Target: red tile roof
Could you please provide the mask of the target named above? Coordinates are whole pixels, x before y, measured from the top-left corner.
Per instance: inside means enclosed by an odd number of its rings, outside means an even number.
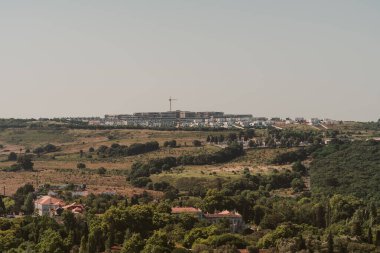
[[[63,200],[49,196],[43,196],[35,201],[35,203],[43,205],[52,205],[61,206],[65,205],[65,202]]]
[[[85,208],[82,204],[78,204],[74,202],[74,203],[64,206],[63,205],[63,209],[72,211],[74,213],[83,213],[85,209]]]
[[[193,207],[173,207],[171,212],[174,214],[185,213],[201,213],[201,210]]]

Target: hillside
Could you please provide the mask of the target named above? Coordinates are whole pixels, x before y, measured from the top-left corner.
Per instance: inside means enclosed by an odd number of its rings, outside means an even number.
[[[380,200],[380,142],[369,141],[355,142],[347,144],[332,144],[325,147],[317,153],[314,154],[315,158],[310,167],[311,181],[311,185],[313,193],[317,193],[332,194],[336,193],[345,194],[351,194],[358,197],[369,199],[374,198]]]

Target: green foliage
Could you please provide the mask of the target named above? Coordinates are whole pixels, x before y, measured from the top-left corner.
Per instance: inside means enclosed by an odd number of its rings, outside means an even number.
[[[330,232],[327,239],[328,247],[327,252],[330,253],[334,253],[334,242],[332,233]]]
[[[78,163],[77,166],[78,169],[85,169],[86,168],[86,164],[82,163]]]
[[[34,210],[34,195],[33,193],[29,193],[26,197],[24,203],[22,207],[22,209],[26,215],[29,215],[33,214]]]
[[[183,243],[185,247],[190,248],[191,248],[194,243],[198,240],[202,239],[206,239],[210,236],[216,234],[217,230],[217,227],[215,226],[210,226],[206,228],[194,228],[188,232],[185,236]]]
[[[294,178],[291,183],[291,185],[294,191],[297,192],[302,192],[300,191],[304,190],[305,186],[304,181],[303,183],[302,179],[296,178]]]
[[[199,147],[203,145],[202,144],[201,141],[197,140],[195,140],[194,139],[193,144],[195,147]]]
[[[33,170],[34,164],[31,157],[26,155],[25,155],[18,157],[17,164],[18,168],[26,171],[30,171]]]
[[[215,248],[225,245],[235,246],[237,248],[245,248],[247,245],[246,241],[239,235],[226,233],[226,234],[217,235],[213,235],[204,240],[199,241],[201,242],[201,243],[209,245]]]
[[[17,161],[17,154],[14,152],[10,152],[8,156],[8,161]]]
[[[202,209],[207,212],[213,213],[216,210],[222,211],[223,210],[231,208],[232,205],[233,207],[233,202],[231,198],[228,196],[226,196],[224,192],[214,189],[208,191],[206,196],[203,201],[203,207]]]
[[[153,159],[144,164],[142,163],[134,163],[131,168],[131,171],[129,175],[129,180],[132,182],[140,177],[149,177],[151,174],[160,173],[164,171],[167,171],[176,166],[183,165],[198,165],[220,163],[226,162],[244,154],[243,147],[235,143],[226,148],[223,149],[212,154],[203,154],[195,156],[168,157]]]
[[[100,146],[97,150],[97,154],[102,157],[120,157],[136,155],[154,151],[159,149],[159,143],[155,141],[149,141],[151,142],[143,143],[136,143],[129,145],[131,146],[121,145],[117,143],[112,144],[110,147],[104,145]]]
[[[39,147],[33,150],[33,153],[40,155],[40,154],[56,152],[60,150],[60,148],[55,146],[56,145],[51,144],[47,144],[47,145]]]
[[[3,199],[0,195],[0,216],[5,215],[6,211],[6,207],[3,201]]]
[[[164,143],[164,147],[168,147],[173,148],[177,147],[177,143],[176,140],[172,140],[170,141],[165,141]]]
[[[314,193],[332,194],[336,193],[345,194],[352,194],[358,197],[366,199],[372,198],[380,201],[380,174],[378,173],[380,166],[380,142],[365,141],[367,142],[355,142],[348,144],[338,144],[328,145],[320,151],[310,166],[311,182],[311,188]]]
[[[42,235],[40,242],[36,245],[37,251],[39,253],[64,253],[65,251],[65,247],[62,239],[59,233],[51,229],[47,229]]]
[[[136,187],[144,187],[149,183],[153,181],[148,177],[139,177],[131,180],[131,184]]]
[[[155,231],[153,235],[147,240],[144,249],[140,252],[145,253],[171,253],[171,252],[174,248],[174,244],[170,241],[168,239],[167,235],[162,231]]]
[[[258,241],[258,246],[261,248],[265,248],[274,247],[276,246],[278,241],[282,239],[295,237],[300,232],[302,228],[300,226],[289,223],[290,224],[285,224],[278,226],[275,230],[268,233]]]
[[[302,148],[296,151],[291,151],[279,154],[274,158],[273,159],[271,163],[281,165],[304,160],[307,158],[308,154],[304,148]]]
[[[97,173],[100,175],[102,175],[106,174],[107,170],[103,167],[101,167],[97,169]]]
[[[298,173],[304,176],[305,175],[307,174],[307,170],[305,166],[299,161],[298,161],[296,162],[292,165],[292,167],[293,171]]]
[[[34,186],[28,183],[21,187],[17,189],[16,193],[14,194],[13,198],[15,202],[14,206],[14,210],[15,212],[19,212],[24,204],[25,202],[25,200],[29,193],[33,193],[35,191]]]
[[[141,252],[145,245],[144,241],[141,237],[140,234],[135,233],[130,237],[125,239],[123,246],[120,253],[130,253]]]

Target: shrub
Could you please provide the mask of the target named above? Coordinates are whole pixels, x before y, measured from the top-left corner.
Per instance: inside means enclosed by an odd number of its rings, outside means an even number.
[[[99,175],[103,175],[107,173],[106,172],[107,170],[103,167],[102,167],[98,169],[97,172]]]
[[[11,152],[8,156],[8,161],[16,161],[17,159],[17,154],[15,152]]]
[[[83,163],[78,163],[77,166],[78,169],[85,169],[86,167],[87,166]]]
[[[194,139],[193,144],[195,147],[199,147],[203,145],[202,144],[201,141],[197,140],[195,140]]]

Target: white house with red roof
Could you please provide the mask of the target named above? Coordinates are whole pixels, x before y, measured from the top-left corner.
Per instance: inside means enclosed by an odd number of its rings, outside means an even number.
[[[40,215],[46,215],[53,216],[58,208],[61,207],[65,206],[65,202],[62,200],[54,197],[48,196],[43,196],[39,198],[34,202],[35,206],[35,211]]]

